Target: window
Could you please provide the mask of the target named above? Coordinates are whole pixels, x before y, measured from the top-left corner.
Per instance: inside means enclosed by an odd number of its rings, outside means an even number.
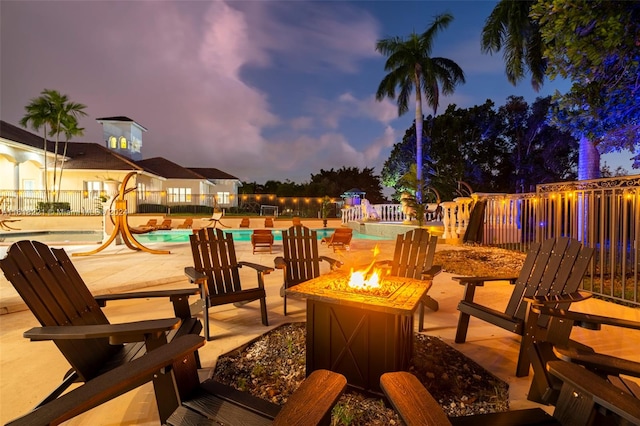
[[[31,191],[35,190],[35,181],[32,179],[24,179],[22,182],[22,189],[26,191]]]
[[[121,136],[119,140],[120,144],[120,149],[127,149],[127,141],[125,137],[123,136]]]
[[[191,202],[191,188],[167,188],[167,202]]]
[[[117,147],[117,138],[114,136],[110,136],[109,139],[109,147],[112,149],[116,149]]]
[[[225,205],[231,204],[230,203],[230,193],[228,192],[217,192],[216,199],[218,204]]]
[[[137,187],[138,199],[141,200],[146,200],[146,184],[144,183],[137,183]]]
[[[102,181],[83,181],[83,198],[95,198],[99,197],[102,190]]]

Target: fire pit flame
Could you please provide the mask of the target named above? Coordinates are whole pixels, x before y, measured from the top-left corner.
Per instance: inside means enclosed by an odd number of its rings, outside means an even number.
[[[375,259],[380,251],[377,245],[373,248],[373,259],[370,265],[363,271],[355,271],[351,270],[351,276],[348,285],[351,288],[366,290],[372,288],[379,288],[381,284],[380,271],[373,268],[376,260]]]
[[[348,283],[349,287],[354,288],[366,290],[367,289],[380,287],[380,280],[378,271],[374,270],[372,274],[367,277],[370,267],[365,271],[352,271],[350,279]]]

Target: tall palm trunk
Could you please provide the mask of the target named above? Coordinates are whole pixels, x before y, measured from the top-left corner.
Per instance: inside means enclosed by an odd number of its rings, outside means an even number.
[[[44,173],[45,202],[47,203],[49,202],[48,183],[48,167],[47,162],[48,164],[47,135],[47,127],[44,123],[43,140],[44,140],[43,149]]]
[[[600,163],[600,155],[594,143],[590,139],[585,136],[581,136],[579,144],[578,171],[578,180],[585,180],[596,179],[600,177],[600,171],[599,167]]]
[[[416,99],[415,127],[416,131],[416,176],[417,184],[415,196],[418,204],[422,203],[423,173],[423,162],[422,137],[423,129],[421,88],[419,76],[416,71],[415,81]]]

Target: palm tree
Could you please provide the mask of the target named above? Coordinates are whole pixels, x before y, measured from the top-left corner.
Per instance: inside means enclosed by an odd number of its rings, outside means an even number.
[[[543,56],[544,47],[540,30],[537,22],[529,17],[530,8],[536,1],[528,0],[524,1],[502,0],[495,7],[485,22],[482,32],[481,46],[483,53],[496,53],[504,48],[504,55],[507,77],[510,83],[514,85],[524,77],[527,69],[531,74],[531,85],[537,92],[543,84],[547,63]]]
[[[59,151],[59,145],[60,133],[64,133],[67,137],[64,148],[65,154],[68,141],[71,136],[82,134],[82,130],[77,127],[78,122],[77,120],[79,116],[86,116],[84,110],[86,106],[82,104],[69,101],[68,96],[62,94],[55,90],[45,89],[41,94],[52,104],[52,115],[50,125],[51,129],[50,136],[55,135],[54,154],[53,189],[59,195],[59,188],[56,190],[57,176],[57,167]]]
[[[384,70],[389,72],[382,80],[376,93],[376,99],[381,102],[386,96],[394,100],[396,87],[401,88],[397,100],[399,117],[408,111],[408,103],[411,92],[415,89],[416,97],[415,125],[416,129],[416,157],[418,188],[416,198],[419,203],[422,199],[423,165],[422,151],[423,131],[422,96],[424,92],[428,106],[432,107],[435,115],[439,104],[440,93],[447,95],[453,93],[456,85],[465,82],[464,74],[461,68],[452,60],[440,57],[430,57],[435,37],[439,30],[446,28],[453,19],[451,14],[443,14],[435,17],[432,23],[425,32],[419,35],[414,32],[406,39],[398,37],[379,40],[376,45],[376,50],[387,57]]]
[[[38,131],[43,127],[43,145],[44,167],[45,200],[48,204],[48,192],[47,151],[47,131],[49,120],[52,114],[52,107],[50,103],[47,99],[41,96],[37,98],[32,99],[29,104],[25,106],[26,114],[20,121],[20,125],[27,128],[30,123],[32,129]]]
[[[77,135],[82,135],[83,128],[78,128],[78,117],[87,115],[83,110],[87,107],[82,104],[69,101],[68,96],[61,94],[57,91],[49,89],[44,89],[41,93],[40,97],[32,99],[29,104],[25,106],[26,114],[21,120],[20,123],[25,129],[30,122],[32,128],[37,131],[42,127],[44,128],[44,143],[43,147],[45,159],[45,198],[47,203],[49,202],[48,185],[48,177],[46,156],[47,154],[47,128],[49,128],[48,136],[55,136],[54,155],[53,189],[59,193],[56,188],[57,178],[57,169],[60,133],[66,134],[65,148],[64,150],[66,154],[66,144],[71,137]]]
[[[504,48],[504,55],[507,78],[514,85],[524,77],[527,71],[531,73],[531,85],[537,92],[544,82],[547,63],[543,56],[544,47],[540,28],[537,22],[529,16],[531,8],[536,2],[531,0],[522,1],[506,0],[501,0],[494,8],[492,12],[485,22],[482,33],[482,51],[486,53],[495,53]],[[593,141],[583,135],[580,138],[578,162],[578,180],[598,178],[599,174],[600,155]]]

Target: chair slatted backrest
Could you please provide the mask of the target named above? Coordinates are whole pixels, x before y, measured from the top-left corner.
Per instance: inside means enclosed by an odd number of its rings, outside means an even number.
[[[236,255],[233,237],[230,233],[225,234],[221,229],[207,228],[203,228],[190,234],[190,239],[195,269],[198,271],[207,275],[207,281],[209,296],[218,295],[236,292],[242,290],[240,281],[239,268]]]
[[[63,249],[51,249],[45,244],[35,241],[18,241],[10,247],[5,258],[0,261],[0,268],[42,326],[87,325],[110,324],[66,253]],[[103,366],[104,362],[120,349],[122,345],[110,345],[107,337],[96,339],[70,340],[56,340],[56,344],[70,364],[77,372],[82,380],[88,380]]]
[[[397,236],[394,254],[390,274],[394,276],[418,279],[422,279],[422,272],[427,270],[433,266],[434,255],[437,242],[437,237],[431,236],[427,230],[419,228]]]
[[[525,320],[527,304],[523,299],[529,297],[555,295],[576,291],[590,260],[590,249],[583,248],[579,241],[565,237],[560,237],[555,239],[551,238],[544,241],[540,247],[534,263],[533,270],[521,294],[516,298],[516,291],[512,295],[506,313],[523,320]],[[532,254],[530,252],[525,261],[525,265]],[[580,264],[576,262],[581,259]]]
[[[320,261],[317,236],[317,232],[306,227],[299,225],[282,231],[283,255],[286,265],[285,273],[286,277],[285,281],[288,287],[320,276]]]

